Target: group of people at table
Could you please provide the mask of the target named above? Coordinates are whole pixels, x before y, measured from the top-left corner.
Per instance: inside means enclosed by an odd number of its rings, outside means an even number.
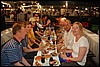
[[[54,26],[55,31],[57,38],[56,43],[57,41],[57,52],[59,53],[60,57],[64,59],[64,60],[68,60],[72,61],[68,63],[67,62],[63,62],[62,61],[61,66],[84,66],[86,63],[87,56],[89,49],[89,45],[88,41],[84,35],[82,30],[83,28],[82,24],[81,23],[77,21],[72,24],[70,20],[65,18],[66,17],[57,18],[57,20],[59,23],[58,25],[54,24],[50,24],[52,23],[49,18],[47,21],[47,17],[46,15],[42,17],[42,21],[43,23],[41,24],[37,21],[39,21],[39,17],[34,17],[29,19],[29,22],[17,23],[15,23],[12,27],[13,38],[11,39],[7,42],[6,43],[3,47],[1,51],[1,66],[32,66],[34,56],[36,56],[37,52],[43,50],[43,48],[41,42],[41,38],[43,37],[45,29],[47,28],[45,27],[49,27]],[[72,57],[67,57],[66,53],[71,53]],[[60,29],[56,29],[57,25],[59,28]],[[32,60],[32,62],[28,61],[31,60]],[[49,40],[48,42],[50,42]]]

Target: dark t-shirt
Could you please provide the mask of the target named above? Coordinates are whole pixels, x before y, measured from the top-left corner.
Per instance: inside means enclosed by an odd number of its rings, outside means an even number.
[[[22,45],[22,49],[23,49],[23,47],[29,48],[28,47],[28,36],[26,35],[24,39],[21,41]],[[22,50],[23,52],[23,56],[25,56],[27,54]]]

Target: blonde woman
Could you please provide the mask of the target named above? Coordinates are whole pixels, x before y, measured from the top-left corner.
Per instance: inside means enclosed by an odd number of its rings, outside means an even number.
[[[89,45],[88,41],[84,35],[83,34],[82,28],[83,30],[83,28],[81,23],[79,22],[74,22],[72,28],[73,35],[76,36],[74,38],[74,42],[71,50],[62,51],[64,52],[59,55],[64,59],[69,60],[71,60],[71,62],[67,63],[63,62],[65,63],[62,63],[62,67],[63,65],[68,66],[84,66],[86,62],[87,55],[89,50]],[[66,53],[72,53],[72,58],[66,56]]]

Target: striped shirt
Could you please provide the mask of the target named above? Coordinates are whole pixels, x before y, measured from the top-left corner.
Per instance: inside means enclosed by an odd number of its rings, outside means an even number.
[[[21,43],[20,43],[14,38],[10,40],[9,40],[4,46],[1,51],[1,66],[14,66],[15,61],[16,62],[20,62],[21,64],[22,60],[22,47]]]

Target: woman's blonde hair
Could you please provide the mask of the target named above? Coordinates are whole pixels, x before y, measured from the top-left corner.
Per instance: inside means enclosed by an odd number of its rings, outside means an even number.
[[[77,21],[73,23],[74,24],[72,25],[77,24],[79,27],[81,31],[83,29],[83,25],[79,22]]]

